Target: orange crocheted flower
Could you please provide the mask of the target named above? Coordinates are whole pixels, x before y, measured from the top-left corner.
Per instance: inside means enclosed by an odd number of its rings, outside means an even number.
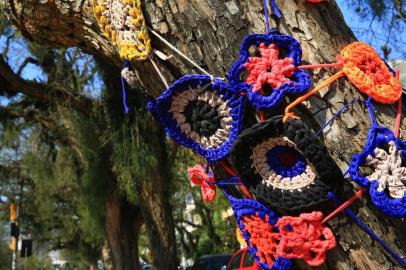
[[[250,215],[244,216],[241,220],[244,226],[244,230],[249,234],[249,245],[256,249],[256,254],[259,258],[261,263],[266,263],[271,267],[278,257],[293,259],[303,259],[311,266],[320,266],[326,260],[326,252],[336,246],[336,241],[332,231],[321,223],[323,216],[321,212],[303,213],[298,217],[288,216],[280,217],[275,225],[269,224],[269,215],[262,218],[257,215]]]
[[[278,226],[281,236],[281,240],[278,247],[278,254],[286,258],[302,258],[311,266],[319,266],[324,263],[326,256],[326,252],[336,246],[336,241],[332,231],[321,223],[323,216],[322,212],[314,212],[310,213],[305,213],[297,217],[286,216],[279,219],[276,225]]]
[[[248,72],[248,75],[245,81],[249,84],[254,84],[253,91],[257,91],[261,89],[264,84],[269,84],[273,89],[281,87],[282,83],[289,83],[290,81],[289,77],[293,76],[295,69],[292,58],[279,59],[279,49],[275,44],[271,44],[267,47],[264,43],[260,43],[259,50],[262,57],[250,57],[248,62],[244,64],[244,65]]]
[[[345,47],[341,52],[344,62],[343,71],[348,79],[359,89],[359,91],[371,97],[377,101],[386,104],[391,104],[397,101],[401,97],[402,91],[402,87],[400,83],[393,75],[383,61],[372,47],[362,42],[354,42]]]
[[[248,232],[250,236],[249,242],[250,246],[254,247],[257,251],[256,255],[258,256],[261,262],[268,264],[271,269],[274,262],[275,262],[278,256],[277,252],[278,244],[280,240],[280,235],[278,231],[274,226],[269,223],[269,216],[266,215],[263,219],[256,215],[247,215],[242,218],[242,222],[244,225],[244,230]]]

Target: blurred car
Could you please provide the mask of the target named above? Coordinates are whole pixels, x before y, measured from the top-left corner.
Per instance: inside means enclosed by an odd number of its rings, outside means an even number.
[[[227,265],[227,270],[259,270],[260,268],[256,262],[253,256],[247,249],[248,248],[243,248],[234,253]]]
[[[192,268],[192,270],[221,270],[225,268],[230,260],[232,256],[233,255],[207,255],[199,258],[194,264]]]

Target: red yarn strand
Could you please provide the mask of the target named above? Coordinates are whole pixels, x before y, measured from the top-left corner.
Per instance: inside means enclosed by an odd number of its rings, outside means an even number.
[[[355,193],[352,197],[341,205],[326,217],[323,219],[322,224],[323,224],[329,220],[334,217],[341,212],[350,205],[357,199],[364,194],[367,190],[366,188],[361,188],[360,190]]]
[[[258,111],[258,115],[261,122],[264,122],[266,120],[266,116],[264,112],[262,111]]]
[[[224,161],[221,161],[220,163],[223,168],[232,176],[238,176],[236,172]],[[241,185],[242,191],[246,197],[251,199],[252,197],[252,196],[245,185]],[[242,183],[240,178],[239,182]]]

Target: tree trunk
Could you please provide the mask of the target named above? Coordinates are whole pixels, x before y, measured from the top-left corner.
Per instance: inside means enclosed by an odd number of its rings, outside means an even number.
[[[107,237],[113,265],[113,269],[118,270],[132,270],[140,268],[138,253],[138,236],[142,223],[142,219],[139,208],[133,205],[120,196],[119,191],[116,185],[114,185],[111,190],[106,203],[106,225]]]
[[[145,117],[148,124],[140,131],[144,138],[143,143],[145,143],[150,155],[156,158],[156,166],[152,166],[144,165],[148,168],[146,174],[152,177],[145,179],[139,179],[136,183],[137,195],[140,197],[138,201],[145,221],[152,253],[153,265],[156,269],[171,270],[176,270],[179,263],[177,258],[174,226],[170,204],[168,199],[169,197],[167,193],[171,173],[169,170],[167,158],[168,153],[166,148],[165,135],[159,124],[154,121],[148,113]]]
[[[132,110],[136,110],[137,118],[133,119],[130,115],[128,118],[123,117],[121,93],[116,90],[120,88],[120,70],[104,61],[98,61],[107,89],[105,97],[107,104],[111,125],[118,135],[118,144],[134,135],[127,129],[121,126],[130,124],[135,133],[140,133],[136,136],[142,136],[142,140],[135,139],[131,141],[135,150],[139,152],[145,151],[138,155],[139,160],[132,160],[135,166],[142,167],[132,173],[136,183],[136,189],[137,201],[148,232],[151,249],[153,256],[153,264],[156,269],[165,269],[172,270],[177,269],[178,260],[176,254],[175,232],[170,205],[167,194],[170,172],[168,169],[167,159],[168,153],[166,146],[165,135],[161,127],[145,109],[145,97],[139,94],[129,93],[127,100]]]
[[[95,263],[91,263],[89,266],[89,270],[97,270],[98,268],[97,269],[97,264]]]
[[[230,0],[226,1],[208,0],[144,0],[143,4],[148,24],[178,48],[214,75],[224,77],[226,72],[237,57],[239,45],[243,37],[249,33],[263,33],[265,29],[262,0]],[[108,61],[119,66],[120,62],[117,51],[111,43],[101,36],[93,17],[89,0],[77,1],[48,1],[20,0],[8,1],[2,0],[3,4],[15,25],[26,37],[51,46],[79,46],[88,52],[101,55]],[[354,35],[345,23],[341,13],[334,0],[321,4],[312,4],[297,0],[276,0],[285,18],[277,25],[271,19],[272,26],[278,26],[282,32],[292,35],[301,43],[303,50],[303,59],[305,63],[322,63],[335,61],[335,55],[347,44],[355,40]],[[375,241],[343,214],[329,222],[337,236],[338,246],[330,252],[326,264],[319,269],[402,269]],[[370,124],[366,111],[355,103],[350,113],[345,113],[328,128],[323,138],[331,153],[343,171],[347,169],[348,164],[353,154],[363,148],[367,130]],[[362,95],[347,81],[340,80],[321,93],[321,97],[313,96],[300,109],[304,120],[313,128],[318,128],[344,104],[354,97],[358,98]],[[405,256],[401,247],[406,246],[405,221],[390,219],[381,214],[371,205],[370,200],[367,195],[352,206],[360,218],[370,225],[393,249]],[[164,88],[150,63],[146,62],[136,64],[140,83],[149,94],[156,97]],[[166,62],[158,61],[160,68],[169,81],[194,71],[179,58],[175,57]],[[395,113],[395,106],[378,106],[379,114],[378,120],[383,126],[392,127]],[[314,74],[315,82],[322,80],[333,74],[333,70],[322,70]],[[152,39],[153,47],[169,54],[173,53],[159,41]],[[350,196],[353,192],[346,192],[346,198]],[[300,269],[308,269],[304,265]],[[401,127],[405,126],[404,119]],[[145,186],[146,190],[152,186]]]

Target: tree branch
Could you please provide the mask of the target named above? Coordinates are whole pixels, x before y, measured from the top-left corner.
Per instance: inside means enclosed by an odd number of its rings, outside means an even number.
[[[26,58],[20,66],[16,74],[19,76],[20,76],[25,67],[29,64],[32,64],[39,65],[39,62],[35,59],[31,57],[27,57],[29,58]]]
[[[89,114],[93,101],[87,97],[81,96],[80,97],[68,95],[68,94],[58,90],[52,91],[47,91],[47,85],[31,81],[25,80],[16,74],[5,61],[3,57],[0,57],[0,87],[7,91],[15,93],[19,93],[45,101],[57,104],[63,106],[68,107],[72,107],[85,114]]]

